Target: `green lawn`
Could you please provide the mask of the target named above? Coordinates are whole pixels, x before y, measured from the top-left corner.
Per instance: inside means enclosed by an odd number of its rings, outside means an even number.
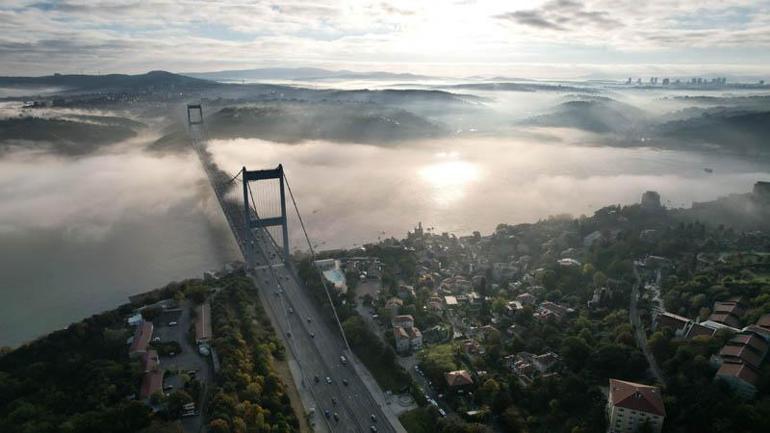
[[[402,414],[399,419],[408,433],[429,433],[433,432],[435,428],[433,418],[429,412],[429,408],[417,408]]]

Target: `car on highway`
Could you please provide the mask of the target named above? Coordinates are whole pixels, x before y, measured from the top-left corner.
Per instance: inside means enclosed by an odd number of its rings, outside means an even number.
[[[371,414],[370,417],[373,422],[377,422],[377,418],[375,414]]]
[[[377,433],[378,430],[377,430],[376,426],[372,425],[371,427],[370,425],[370,432],[373,433]]]
[[[292,336],[291,332],[288,332],[286,333],[288,338],[291,338]]]
[[[335,422],[339,422],[340,417],[339,417],[338,413],[334,412],[333,415],[333,419],[334,417]]]
[[[170,327],[178,325],[178,322],[174,321],[170,321],[172,322],[168,322],[168,326],[170,326]]]
[[[332,397],[331,400],[332,404],[335,405],[337,404],[337,402],[336,398]]]
[[[294,311],[294,310],[291,306],[288,310],[288,311],[290,314],[295,312]]]
[[[347,365],[347,358],[343,355],[340,356],[340,361],[343,365]]]
[[[343,379],[342,382],[344,386],[348,386],[349,384],[348,380],[347,379]]]
[[[311,316],[310,318],[308,315],[307,320],[307,322],[310,323],[312,322]]]
[[[318,383],[320,379],[319,380],[319,376],[315,375],[317,376],[314,376],[314,382],[317,383]]]
[[[327,375],[325,379],[327,384],[332,384],[332,379],[328,376]]]
[[[446,417],[446,413],[443,409],[439,408],[438,411],[442,417]]]
[[[315,333],[310,332],[312,333],[310,333],[311,338],[315,338]]]
[[[324,410],[324,414],[327,419],[330,418],[331,414],[329,410]]]

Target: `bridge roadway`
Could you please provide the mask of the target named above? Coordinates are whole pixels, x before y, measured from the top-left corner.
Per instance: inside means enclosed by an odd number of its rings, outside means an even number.
[[[328,431],[332,433],[371,433],[373,425],[379,433],[406,433],[399,422],[382,404],[382,395],[372,396],[381,392],[375,384],[366,385],[358,372],[364,366],[354,365],[358,360],[347,353],[345,345],[338,329],[332,329],[322,315],[320,308],[308,299],[293,268],[284,264],[280,253],[264,228],[246,230],[241,207],[226,197],[233,180],[212,162],[211,156],[205,149],[205,139],[202,132],[192,130],[193,144],[225,216],[247,263],[249,273],[260,293],[261,301],[266,308],[273,324],[297,364],[300,377],[293,377],[302,395],[308,393],[314,402],[316,430]],[[344,354],[348,360],[347,366],[342,364],[339,357]],[[324,417],[327,409],[330,414],[329,418]],[[330,377],[332,384],[327,383],[326,377]],[[339,419],[334,419],[335,412]]]
[[[284,265],[278,252],[263,229],[256,229],[254,233],[255,243],[255,268],[253,274],[263,300],[275,314],[277,324],[286,344],[299,364],[300,376],[300,386],[310,391],[316,402],[316,422],[322,423],[325,410],[339,415],[339,421],[335,421],[333,416],[326,424],[331,432],[370,432],[371,426],[375,426],[378,432],[395,432],[384,412],[381,404],[376,401],[352,364],[357,361],[351,358],[338,331],[330,327],[316,304],[310,301],[292,269]],[[347,365],[343,365],[340,359],[341,354],[348,358]],[[331,384],[326,383],[326,376],[332,380]],[[376,417],[376,422],[371,419],[372,414]],[[315,382],[316,375],[320,381]],[[334,397],[336,404],[331,401]]]

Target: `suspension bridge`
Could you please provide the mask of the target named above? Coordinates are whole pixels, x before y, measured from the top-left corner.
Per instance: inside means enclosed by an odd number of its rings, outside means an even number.
[[[332,307],[337,329],[328,325],[319,307],[309,299],[289,256],[288,216],[286,202],[287,192],[312,258],[315,253],[285,171],[281,165],[273,169],[249,171],[244,167],[232,176],[217,166],[207,148],[207,138],[202,107],[198,103],[187,107],[188,128],[192,144],[243,256],[246,270],[259,289],[261,300],[275,328],[280,334],[291,355],[290,364],[293,379],[302,399],[306,411],[316,413],[311,417],[315,431],[377,433],[406,433],[397,418],[388,407],[385,397],[369,373],[351,352],[338,317]],[[332,305],[329,289],[321,277],[327,298]],[[236,187],[239,182],[241,187],[240,195]]]

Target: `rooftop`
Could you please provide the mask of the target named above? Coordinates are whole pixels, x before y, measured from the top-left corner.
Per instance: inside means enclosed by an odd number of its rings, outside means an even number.
[[[610,391],[609,396],[614,406],[643,412],[665,417],[665,408],[660,390],[656,387],[615,379],[610,379]]]
[[[470,373],[466,370],[458,370],[445,373],[445,378],[447,382],[448,386],[452,387],[459,386],[469,385],[473,383]]]
[[[756,384],[759,375],[749,366],[746,364],[740,363],[724,362],[716,373],[716,377],[732,377],[737,378],[752,385]]]

